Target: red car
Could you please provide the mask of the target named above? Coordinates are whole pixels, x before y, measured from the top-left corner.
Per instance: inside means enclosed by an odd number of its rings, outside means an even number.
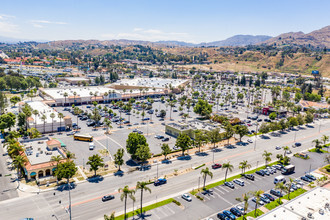
[[[217,169],[222,167],[222,165],[217,163],[215,164],[213,164],[212,167],[213,169]]]

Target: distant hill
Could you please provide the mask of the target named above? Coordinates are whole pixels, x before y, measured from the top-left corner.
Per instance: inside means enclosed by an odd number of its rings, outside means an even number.
[[[330,26],[326,26],[326,27],[314,31],[307,34],[305,34],[302,32],[291,32],[282,34],[276,37],[271,38],[261,43],[263,44],[280,46],[285,45],[303,45],[307,46],[310,45],[316,47],[325,47],[330,48]]]
[[[253,45],[258,43],[263,42],[273,37],[269,36],[263,35],[255,35],[257,36],[249,35],[236,35],[234,36],[226,39],[226,40],[210,42],[208,43],[202,43],[197,46],[214,46],[218,47],[225,46],[240,46]]]

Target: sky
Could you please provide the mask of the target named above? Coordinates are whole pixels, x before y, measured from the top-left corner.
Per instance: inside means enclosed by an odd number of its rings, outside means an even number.
[[[282,33],[301,31],[305,33],[330,25],[330,0],[278,0],[274,1],[268,0],[162,0],[69,0],[44,1],[34,0],[0,0],[0,36],[28,40],[44,41],[61,40],[95,39],[102,40],[121,39],[155,41],[166,40],[174,40],[195,43],[223,40],[234,35],[240,34],[277,36]]]

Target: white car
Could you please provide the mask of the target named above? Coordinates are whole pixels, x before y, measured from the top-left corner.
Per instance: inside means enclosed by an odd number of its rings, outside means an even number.
[[[253,140],[249,139],[246,141],[249,143],[253,143]]]
[[[276,146],[275,148],[276,150],[280,150],[283,149],[279,146]]]
[[[243,181],[239,179],[235,179],[234,181],[233,179],[233,182],[241,186],[244,186],[244,181]]]
[[[190,202],[192,201],[192,199],[190,195],[186,193],[184,194],[182,194],[182,198],[187,201]]]
[[[89,150],[94,150],[95,146],[95,144],[93,142],[89,144]]]

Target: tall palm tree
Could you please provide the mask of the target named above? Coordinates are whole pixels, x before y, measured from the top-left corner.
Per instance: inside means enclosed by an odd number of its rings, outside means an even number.
[[[66,154],[67,160],[75,159],[76,158],[74,153],[70,152],[72,151],[67,151]]]
[[[11,154],[11,157],[15,155],[19,155],[19,152],[22,151],[23,151],[23,147],[18,143],[20,142],[15,142],[17,143],[10,144],[8,147],[7,151],[10,156]]]
[[[286,190],[286,187],[283,182],[280,182],[276,184],[275,189],[279,189],[282,195],[282,192]],[[279,202],[281,205],[281,195],[279,198]]]
[[[91,104],[92,102],[92,97],[94,93],[92,91],[88,94],[91,96]]]
[[[47,117],[44,113],[41,118],[43,121],[44,133],[46,133],[45,130],[45,125],[47,118]]]
[[[284,156],[285,157],[287,153],[288,150],[289,152],[290,148],[288,146],[285,146],[283,147],[284,153],[283,157]]]
[[[244,212],[242,213],[243,215],[243,220],[246,219],[245,216],[245,215],[247,212],[249,204],[249,202],[248,202],[250,198],[250,195],[248,193],[244,193],[243,196],[244,208]]]
[[[255,210],[254,215],[256,218],[256,212],[258,205],[258,204],[260,200],[261,195],[265,192],[261,190],[258,190],[254,192],[253,195],[254,196],[256,200],[255,205]]]
[[[63,95],[65,98],[65,104],[63,105],[66,105],[66,98],[68,97],[68,93],[66,91]]]
[[[264,151],[264,153],[262,155],[265,160],[265,164],[267,167],[267,163],[271,161],[271,157],[269,157],[273,154],[270,152]]]
[[[226,183],[226,179],[228,171],[228,169],[231,173],[234,167],[232,164],[231,165],[229,161],[228,163],[224,163],[222,167],[222,169],[226,169],[225,176],[225,181]]]
[[[205,189],[206,180],[207,176],[210,176],[212,180],[213,176],[213,174],[209,169],[207,166],[206,168],[201,170],[201,173],[203,177],[204,182],[203,185],[203,189]]]
[[[16,168],[17,168],[17,172],[18,184],[19,184],[20,175],[20,171],[23,169],[25,162],[27,162],[26,158],[20,155],[18,155],[14,157],[13,163]]]
[[[56,166],[56,171],[58,169],[58,165],[60,162],[62,158],[62,156],[60,155],[56,155],[58,156],[52,156],[51,159],[52,162],[55,162]],[[58,184],[58,179],[56,175],[55,174],[57,182]]]
[[[39,116],[39,111],[36,109],[32,111],[32,114],[35,115],[35,120],[34,121],[35,125],[35,129],[36,129],[37,119],[38,114]]]
[[[140,189],[141,194],[140,195],[140,214],[141,218],[143,214],[142,208],[143,200],[143,192],[145,191],[149,191],[147,192],[151,193],[151,190],[148,186],[147,188],[148,183],[146,182],[137,182],[136,189],[136,190]]]
[[[241,166],[238,168],[242,169],[242,173],[244,176],[246,168],[249,168],[247,169],[251,168],[251,164],[250,163],[249,165],[247,160],[243,160],[242,163],[241,161],[239,165]]]
[[[77,92],[75,91],[73,92],[74,98],[74,103],[76,106],[76,98]]]
[[[135,197],[133,195],[135,192],[135,190],[130,190],[128,186],[127,185],[123,188],[119,188],[118,190],[119,194],[120,192],[122,193],[120,197],[121,201],[125,200],[124,201],[124,219],[126,219],[126,215],[127,199],[128,197],[132,199],[133,200],[135,200]]]
[[[319,139],[315,139],[311,142],[315,143],[315,147],[317,151],[321,151],[319,150],[323,147],[320,145],[321,143]]]
[[[288,196],[288,200],[290,200],[290,195],[293,182],[293,179],[291,178],[289,178],[289,182],[288,182],[286,186],[285,184],[286,189],[284,190],[287,192]]]
[[[329,136],[323,135],[321,139],[324,145],[326,145],[326,144],[329,140]]]
[[[55,117],[55,113],[51,113],[50,116],[52,120],[52,133],[53,131],[53,121]]]
[[[60,121],[60,129],[61,127],[61,122],[64,117],[63,113],[58,113],[58,117]]]

